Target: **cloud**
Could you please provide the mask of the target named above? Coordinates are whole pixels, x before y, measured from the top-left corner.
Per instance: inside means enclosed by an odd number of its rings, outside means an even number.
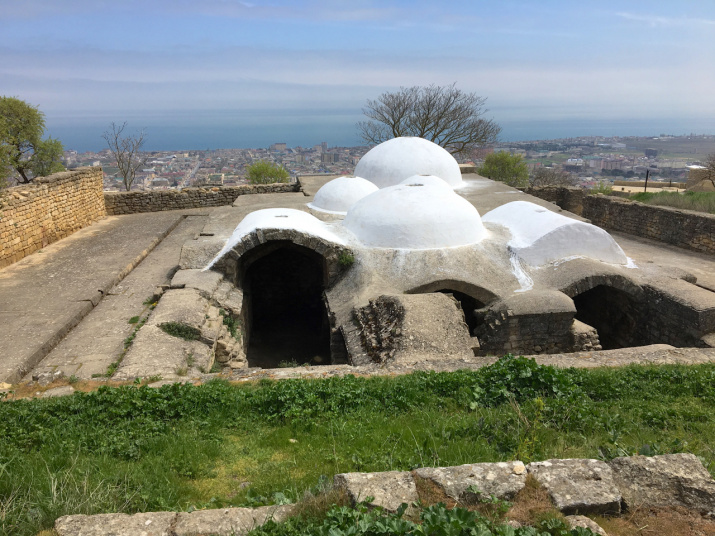
[[[679,17],[669,17],[653,15],[644,15],[625,12],[618,12],[617,16],[630,21],[645,23],[652,27],[666,27],[703,26],[715,26],[715,20],[703,18]]]

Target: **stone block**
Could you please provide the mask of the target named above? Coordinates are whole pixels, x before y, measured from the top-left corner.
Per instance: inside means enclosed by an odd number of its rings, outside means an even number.
[[[375,473],[354,473],[338,474],[334,476],[334,486],[345,490],[353,503],[361,502],[372,496],[373,498],[369,505],[383,508],[394,513],[403,502],[410,505],[419,499],[412,475],[408,472],[390,471]]]
[[[55,523],[55,530],[59,536],[151,536],[171,536],[171,525],[177,515],[172,512],[156,512],[154,513],[141,513],[132,515],[124,514],[103,514],[90,516],[86,515],[71,515],[58,518]]]
[[[620,514],[621,494],[615,483],[611,469],[605,462],[591,459],[566,459],[564,460],[550,460],[532,463],[527,466],[527,471],[536,478],[543,487],[548,491],[555,506],[565,514]]]
[[[586,528],[590,530],[595,534],[602,536],[608,536],[604,529],[595,522],[589,518],[585,516],[579,515],[574,515],[570,516],[566,516],[566,521],[571,528],[575,528],[579,527]]]
[[[705,514],[715,515],[715,483],[696,456],[685,453],[649,457],[639,456],[615,458],[609,462],[615,483],[619,488],[627,509],[633,509],[642,505],[655,506],[681,506],[697,510]]]
[[[420,478],[431,480],[448,496],[461,503],[467,503],[474,499],[474,494],[466,489],[472,486],[480,491],[483,496],[488,497],[492,495],[503,500],[510,500],[524,487],[526,479],[526,470],[524,464],[518,461],[510,462],[469,464],[458,466],[439,468],[418,468],[413,473]]]
[[[171,288],[184,288],[197,290],[201,296],[208,299],[214,294],[223,278],[222,274],[211,271],[203,271],[199,269],[186,269],[184,270],[179,270],[174,276],[171,281]]]
[[[256,508],[233,508],[213,510],[199,510],[189,513],[182,512],[177,514],[177,518],[174,524],[172,536],[199,536],[209,534],[213,536],[241,536],[246,534],[251,530],[260,526],[270,519],[281,522],[287,518],[292,508],[291,504],[282,506],[268,506]]]

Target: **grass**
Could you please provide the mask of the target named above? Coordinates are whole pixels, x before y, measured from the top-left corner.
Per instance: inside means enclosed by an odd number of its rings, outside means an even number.
[[[7,401],[0,404],[0,534],[29,535],[51,528],[57,516],[80,513],[129,512],[269,504],[295,500],[331,481],[336,472],[407,470],[422,466],[446,466],[466,463],[582,457],[608,459],[619,455],[689,452],[697,454],[711,473],[715,470],[715,365],[645,367],[587,370],[544,367],[522,358],[507,358],[481,370],[449,373],[419,373],[393,378],[336,377],[322,380],[282,380],[233,385],[219,380],[202,385],[174,384],[155,389],[142,386],[101,387],[96,391],[58,398]]]
[[[647,204],[670,207],[708,213],[715,214],[715,192],[685,192],[683,195],[675,192],[660,192],[656,193],[644,192],[640,192],[630,197],[631,200],[639,201]]]
[[[199,339],[200,335],[200,331],[196,328],[179,322],[166,322],[158,325],[161,330],[170,335],[179,338],[189,341]]]

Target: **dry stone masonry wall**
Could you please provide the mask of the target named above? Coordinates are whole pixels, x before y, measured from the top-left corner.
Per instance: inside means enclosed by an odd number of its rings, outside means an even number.
[[[102,188],[102,169],[98,167],[87,167],[38,178],[28,185],[16,186],[0,192],[0,268],[7,266],[42,248],[83,228],[105,217],[106,213]]]
[[[222,206],[231,205],[239,196],[252,194],[298,192],[300,187],[298,183],[280,183],[276,184],[254,185],[241,185],[232,187],[212,188],[187,188],[180,190],[156,191],[104,192],[104,199],[108,215],[118,215],[169,210]]]
[[[715,254],[715,215],[665,207],[654,206],[607,196],[598,195],[584,197],[582,217],[590,219],[592,223],[609,231],[617,231],[660,241],[684,248],[710,254]]]

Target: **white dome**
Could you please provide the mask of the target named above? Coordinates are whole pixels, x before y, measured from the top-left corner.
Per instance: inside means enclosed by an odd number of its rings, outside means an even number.
[[[578,256],[586,257],[613,264],[627,264],[628,260],[624,252],[608,232],[594,225],[563,216],[534,203],[523,201],[514,201],[496,208],[484,215],[483,221],[502,225],[508,228],[512,236],[509,246],[517,255],[533,266],[543,265],[558,260]]]
[[[439,177],[432,175],[414,175],[400,182],[400,184],[405,185],[409,185],[432,186],[445,189],[452,190],[452,187]]]
[[[428,249],[461,246],[477,243],[485,237],[486,232],[481,222],[478,212],[474,206],[451,190],[437,186],[397,185],[382,189],[362,199],[350,208],[343,223],[344,227],[353,233],[364,245],[372,247],[402,249]]]
[[[463,184],[460,168],[457,162],[451,154],[440,146],[430,141],[416,137],[397,137],[380,144],[373,148],[361,158],[355,168],[354,174],[372,182],[381,188],[396,185],[405,179],[417,174],[425,174],[438,176],[454,188]]]
[[[315,195],[313,201],[307,205],[316,210],[331,212],[335,212],[345,214],[352,205],[364,197],[378,190],[377,186],[368,180],[358,177],[343,176],[332,180],[323,185]]]

